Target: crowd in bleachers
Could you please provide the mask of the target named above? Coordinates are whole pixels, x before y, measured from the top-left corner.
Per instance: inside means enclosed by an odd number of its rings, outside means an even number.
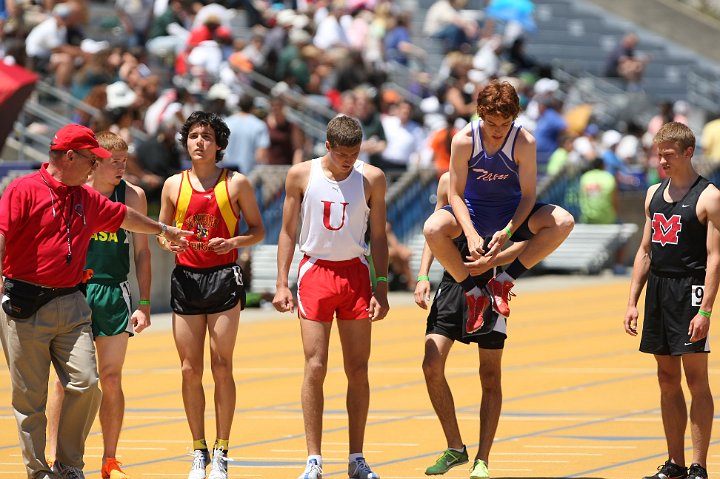
[[[0,0],[3,61],[23,64],[41,74],[46,81],[97,108],[98,116],[79,110],[71,120],[99,130],[111,130],[121,135],[130,146],[129,178],[146,189],[150,203],[157,202],[164,178],[182,168],[183,158],[175,140],[178,127],[193,110],[206,109],[226,115],[232,134],[225,165],[249,175],[257,164],[293,164],[323,152],[322,129],[311,131],[311,124],[323,125],[332,114],[341,113],[360,118],[366,135],[361,158],[383,168],[391,179],[412,168],[436,168],[438,176],[448,169],[450,140],[455,132],[474,116],[476,91],[493,78],[509,80],[520,94],[523,111],[517,120],[537,138],[539,174],[556,174],[569,164],[581,168],[599,157],[623,189],[641,189],[661,177],[650,139],[662,123],[671,119],[687,123],[691,110],[686,101],[659,102],[659,113],[647,123],[598,124],[588,104],[563,108],[567,86],[553,78],[553,68],[526,54],[525,46],[533,40],[532,1],[526,18],[509,19],[498,14],[499,1],[442,0],[405,3],[387,0],[234,0],[205,4],[188,0],[115,0],[114,5],[77,0]],[[626,78],[630,90],[641,89],[644,59],[631,63],[637,39],[630,31],[608,58],[608,74]],[[700,136],[706,155],[720,162],[720,128],[716,120]],[[138,130],[148,137],[134,138]]]

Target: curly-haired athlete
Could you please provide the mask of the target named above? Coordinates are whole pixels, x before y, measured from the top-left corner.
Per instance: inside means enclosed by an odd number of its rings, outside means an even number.
[[[202,384],[205,337],[210,336],[211,369],[215,383],[215,402],[217,438],[214,444],[210,479],[226,479],[228,442],[235,408],[236,392],[232,369],[232,357],[237,334],[240,312],[244,305],[245,295],[242,272],[237,263],[237,249],[258,243],[264,236],[264,229],[252,185],[244,175],[217,166],[228,143],[229,128],[217,114],[195,111],[186,121],[181,130],[181,141],[192,161],[192,168],[167,179],[162,190],[160,219],[183,227],[194,232],[186,246],[160,240],[161,247],[176,254],[176,265],[171,277],[171,304],[173,312],[173,332],[182,367],[182,392],[186,415],[193,438],[194,459],[188,479],[204,479],[210,457],[205,437],[204,420],[205,398]],[[238,233],[240,215],[249,228],[244,232]]]

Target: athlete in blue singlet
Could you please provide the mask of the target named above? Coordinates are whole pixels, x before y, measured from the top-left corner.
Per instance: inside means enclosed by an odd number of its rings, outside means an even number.
[[[434,255],[465,291],[469,309],[469,317],[481,322],[483,310],[491,303],[497,312],[506,317],[510,314],[508,303],[514,281],[558,247],[574,227],[574,219],[567,211],[555,205],[536,203],[536,154],[534,137],[514,122],[520,110],[519,99],[515,90],[508,82],[493,81],[480,91],[477,101],[477,112],[480,120],[471,122],[453,137],[451,151],[449,205],[433,214],[425,223],[424,232],[428,244]],[[511,236],[513,241],[529,241],[522,253],[505,271],[493,278],[485,285],[476,285],[463,261],[496,255]],[[468,241],[470,258],[461,258],[452,240],[464,233]]]

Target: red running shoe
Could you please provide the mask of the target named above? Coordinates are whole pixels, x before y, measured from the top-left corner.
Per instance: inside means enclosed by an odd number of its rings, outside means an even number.
[[[507,281],[500,283],[494,277],[486,284],[485,289],[492,299],[492,307],[497,313],[507,318],[510,314],[509,301],[515,295],[511,290],[514,285],[514,283]]]
[[[482,328],[484,321],[483,315],[490,303],[490,299],[484,294],[477,296],[466,294],[466,299],[468,307],[466,326],[466,333],[471,334]]]

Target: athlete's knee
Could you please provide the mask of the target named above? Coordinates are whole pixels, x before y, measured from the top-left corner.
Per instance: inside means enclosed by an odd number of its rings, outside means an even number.
[[[438,357],[431,355],[425,355],[422,365],[422,369],[426,380],[426,382],[436,382],[444,379],[444,366],[442,361]]]
[[[681,375],[680,371],[673,371],[665,369],[659,369],[657,373],[658,383],[662,392],[667,393],[677,392],[682,390],[681,385]]]
[[[221,356],[213,356],[211,360],[211,369],[213,376],[216,380],[222,378],[227,377],[232,375],[232,357],[228,358]]]
[[[202,381],[203,373],[203,367],[202,363],[197,364],[197,363],[189,361],[183,361],[181,368],[181,373],[184,381],[187,381],[199,383]]]
[[[346,376],[350,382],[358,383],[359,382],[368,382],[368,365],[367,361],[353,361],[355,362],[345,363],[345,370]]]
[[[113,391],[117,391],[121,390],[122,382],[122,378],[121,371],[117,370],[110,371],[100,371],[100,383],[102,388],[104,392]]]
[[[314,380],[322,382],[325,378],[327,371],[327,361],[322,359],[318,357],[315,357],[306,359],[305,366],[305,376]]]
[[[570,213],[563,209],[558,207],[553,214],[555,221],[554,228],[559,232],[557,233],[563,236],[563,237],[567,237],[573,229],[575,224],[574,217]]]
[[[435,215],[431,215],[425,222],[423,228],[423,233],[426,239],[431,240],[446,235],[445,231],[447,225],[439,218]]]
[[[710,395],[710,389],[708,376],[705,374],[695,374],[686,372],[686,380],[688,388],[690,392],[693,397],[698,397],[702,395]]]
[[[479,369],[479,374],[482,388],[484,393],[486,391],[490,391],[499,390],[501,387],[501,372],[500,368],[487,366],[483,366],[482,363]]]

